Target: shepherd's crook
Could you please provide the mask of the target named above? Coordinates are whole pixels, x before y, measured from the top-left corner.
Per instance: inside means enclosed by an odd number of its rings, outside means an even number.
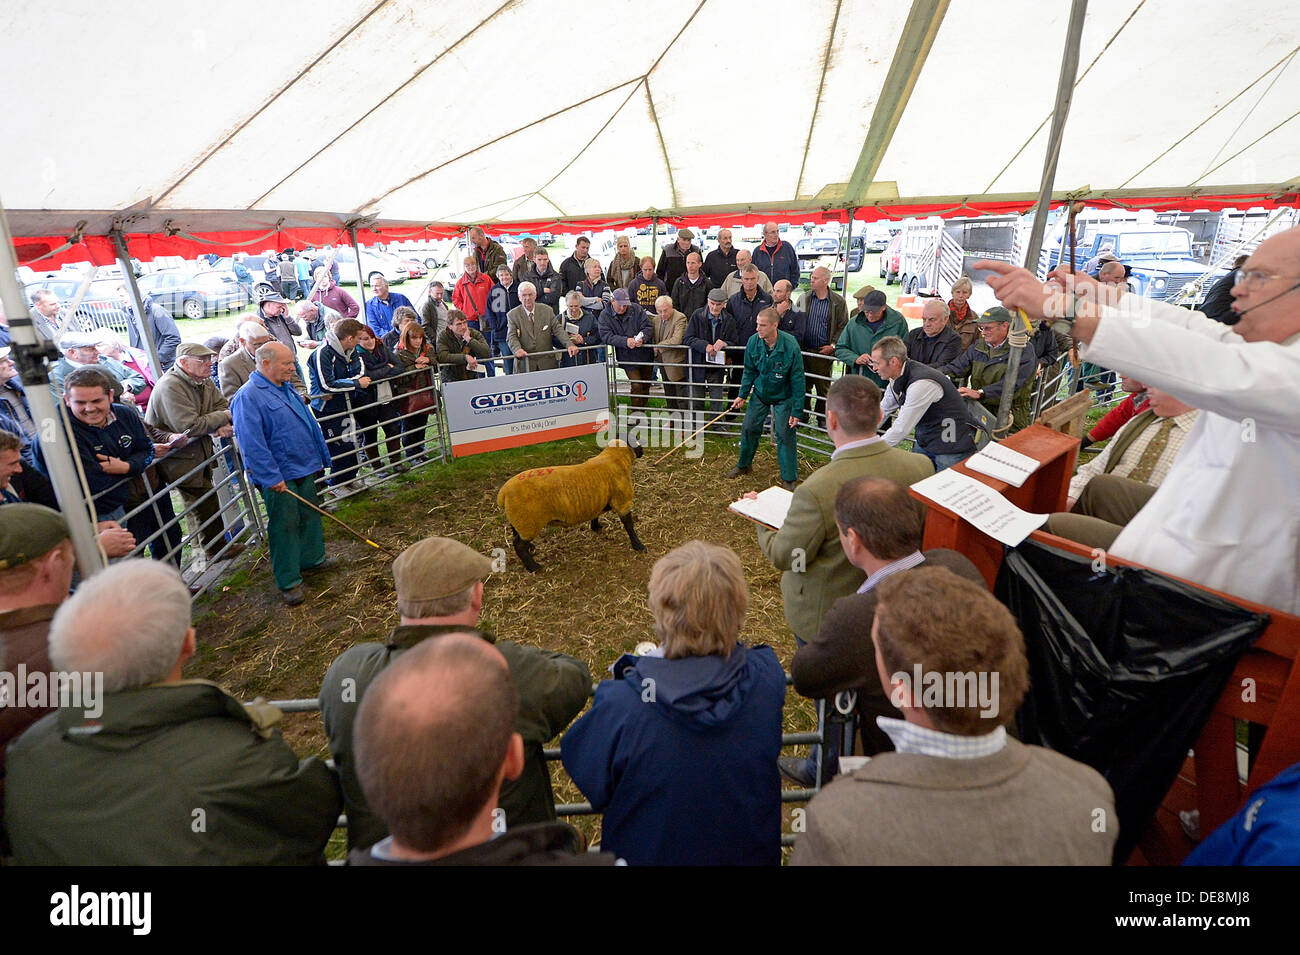
[[[399,556],[389,549],[366,537],[329,512],[292,491],[286,486],[284,492],[310,507],[314,510],[338,524],[351,534],[358,539],[395,559]]]
[[[656,466],[681,447],[686,445],[691,439],[715,423],[729,413],[732,410],[728,407],[713,419],[702,426],[673,447],[666,453],[652,462],[652,466]]]

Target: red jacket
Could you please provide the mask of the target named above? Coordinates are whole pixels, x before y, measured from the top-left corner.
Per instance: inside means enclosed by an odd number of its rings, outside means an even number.
[[[485,273],[480,271],[471,279],[468,272],[464,273],[456,283],[453,291],[452,302],[455,307],[464,313],[470,321],[477,321],[487,313],[487,300],[494,283]]]
[[[1130,394],[1098,421],[1087,435],[1089,442],[1101,441],[1111,437],[1120,430],[1123,425],[1137,414],[1139,409],[1135,401],[1135,395]]]

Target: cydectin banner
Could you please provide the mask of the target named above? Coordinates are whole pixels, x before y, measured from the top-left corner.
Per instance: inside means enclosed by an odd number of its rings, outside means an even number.
[[[605,427],[609,417],[607,372],[605,364],[599,364],[490,377],[480,376],[472,380],[445,383],[443,390],[446,415],[454,457],[596,433]]]

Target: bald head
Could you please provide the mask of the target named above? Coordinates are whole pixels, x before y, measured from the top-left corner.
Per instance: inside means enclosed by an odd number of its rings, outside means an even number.
[[[1125,267],[1122,263],[1115,261],[1108,261],[1101,266],[1098,273],[1098,280],[1106,284],[1121,285],[1125,283],[1126,279]]]
[[[1270,237],[1260,244],[1244,264],[1237,283],[1232,289],[1233,309],[1240,317],[1233,329],[1248,342],[1266,341],[1280,343],[1300,332],[1300,226]]]
[[[934,337],[941,333],[943,329],[947,324],[949,311],[947,305],[940,299],[925,299],[922,310],[922,321],[924,333],[927,337]]]
[[[370,807],[385,821],[399,846],[417,853],[436,853],[461,839],[481,815],[496,806],[497,794],[516,739],[513,728],[519,700],[502,653],[475,632],[467,631],[426,638],[393,661],[368,688],[360,706],[354,730],[357,772]]]
[[[275,384],[281,385],[292,379],[296,366],[294,355],[288,347],[277,341],[268,341],[257,349],[255,356],[259,372]]]
[[[736,258],[736,262],[737,270],[743,270],[745,266],[749,265],[752,261],[752,256],[750,252],[742,249],[737,251]]]

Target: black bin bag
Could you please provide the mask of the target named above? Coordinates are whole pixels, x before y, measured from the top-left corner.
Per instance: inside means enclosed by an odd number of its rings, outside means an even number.
[[[1126,860],[1152,818],[1208,718],[1241,653],[1261,634],[1270,619],[1147,569],[1117,567],[1094,571],[1094,561],[1028,540],[1006,554],[995,591],[1019,621],[1026,643],[1032,684],[1016,720],[1022,741],[1045,746],[1093,767],[1107,779],[1114,792],[1120,828],[1114,858],[1117,863]]]

